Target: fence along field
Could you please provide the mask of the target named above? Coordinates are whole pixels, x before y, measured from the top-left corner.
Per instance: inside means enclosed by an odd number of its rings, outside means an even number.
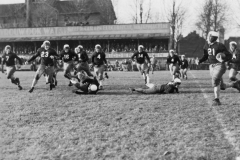
[[[59,84],[53,91],[49,91],[43,77],[39,82],[35,90],[31,95],[27,91],[30,85],[35,72],[16,72],[17,76],[20,77],[24,90],[18,91],[11,83],[7,81],[4,74],[1,74],[0,81],[0,119],[0,159],[100,159],[179,159],[184,160],[195,159],[218,160],[235,160],[238,154],[235,147],[239,145],[239,134],[240,108],[239,93],[234,90],[223,91],[222,98],[223,105],[215,108],[216,112],[209,106],[206,98],[202,92],[202,88],[211,101],[212,94],[211,83],[208,71],[191,71],[195,78],[189,74],[189,80],[182,82],[179,94],[167,95],[150,95],[130,94],[127,87],[144,87],[143,81],[137,72],[109,72],[110,79],[105,81],[107,85],[104,90],[97,95],[76,95],[71,92],[72,88],[67,86],[68,82],[63,77],[62,73],[58,74]],[[152,82],[162,84],[168,82],[171,77],[168,72],[160,71],[151,75]],[[230,131],[234,144],[230,143],[223,130]],[[221,114],[221,124],[220,122],[216,113]],[[163,153],[167,153],[166,157]]]

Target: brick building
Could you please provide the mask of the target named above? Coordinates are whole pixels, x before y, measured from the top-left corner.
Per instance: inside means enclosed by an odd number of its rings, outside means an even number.
[[[59,26],[63,26],[70,25],[68,26],[85,25],[99,25],[114,24],[116,17],[111,0],[70,0],[66,1],[54,0],[31,0],[31,17],[32,27],[40,27]],[[21,4],[16,4],[0,5],[0,28],[9,28],[26,27],[26,3],[19,3]]]

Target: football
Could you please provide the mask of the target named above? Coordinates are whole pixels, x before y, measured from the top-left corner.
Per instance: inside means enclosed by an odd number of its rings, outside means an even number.
[[[219,53],[216,55],[216,59],[220,62],[221,62],[225,59],[226,55],[223,53]]]

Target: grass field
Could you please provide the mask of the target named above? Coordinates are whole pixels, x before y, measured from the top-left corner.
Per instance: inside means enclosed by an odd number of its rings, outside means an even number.
[[[45,85],[44,78],[41,79],[32,94],[28,93],[34,74],[34,72],[17,72],[16,76],[20,78],[24,90],[20,91],[6,79],[4,74],[0,74],[0,160],[45,160],[50,159],[73,160],[109,159],[138,160],[162,160],[166,159],[179,160],[235,160],[240,154],[240,94],[236,90],[230,89],[222,92],[221,96],[222,106],[217,107],[213,107],[208,104],[213,98],[210,77],[208,71],[192,71],[189,74],[189,80],[183,80],[179,94],[165,95],[152,95],[130,94],[128,88],[131,87],[144,87],[144,83],[138,72],[109,72],[110,79],[105,81],[105,89],[96,95],[76,95],[71,92],[74,87],[67,87],[68,81],[64,79],[62,73],[58,74],[59,84],[53,91],[49,91],[47,85]],[[171,77],[167,71],[160,71],[151,76],[151,82],[156,83],[163,84],[169,81]],[[165,151],[169,151],[169,155],[163,156]],[[227,73],[224,78],[227,80]]]

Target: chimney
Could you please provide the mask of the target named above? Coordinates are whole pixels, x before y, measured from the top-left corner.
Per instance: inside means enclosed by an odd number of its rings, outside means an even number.
[[[27,27],[30,27],[28,28],[32,27],[31,12],[31,8],[32,0],[25,0],[26,8],[26,19]]]

